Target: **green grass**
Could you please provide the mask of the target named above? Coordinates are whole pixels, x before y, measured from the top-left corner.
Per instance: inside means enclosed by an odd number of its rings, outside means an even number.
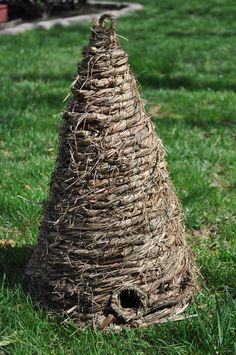
[[[0,182],[0,239],[13,239],[17,243],[14,248],[0,249],[0,354],[139,354],[236,354],[236,226],[236,179],[235,156],[236,121],[235,41],[236,31],[236,5],[233,0],[191,1],[177,0],[143,1],[146,10],[120,19],[118,33],[130,40],[121,42],[129,53],[130,63],[142,87],[142,95],[166,147],[169,169],[185,214],[188,240],[194,251],[203,276],[202,288],[193,305],[187,312],[196,316],[184,321],[153,326],[143,330],[125,330],[118,334],[88,330],[79,331],[72,322],[56,318],[51,319],[41,311],[34,309],[22,285],[22,275],[24,267],[32,252],[30,245],[35,245],[43,203],[47,196],[51,172],[55,161],[60,114],[65,106],[64,99],[74,78],[81,51],[89,36],[89,23],[64,29],[57,27],[49,31],[38,30],[12,37],[0,37],[0,76]]]

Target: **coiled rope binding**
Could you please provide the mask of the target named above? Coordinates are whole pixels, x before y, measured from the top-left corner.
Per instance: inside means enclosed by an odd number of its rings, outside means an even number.
[[[66,311],[82,327],[88,325],[102,327],[143,326],[169,319],[175,319],[189,304],[196,289],[197,268],[192,253],[185,242],[183,220],[180,206],[168,174],[162,142],[155,133],[153,124],[146,114],[143,103],[140,97],[135,79],[128,63],[128,56],[118,43],[115,31],[116,27],[115,18],[109,14],[103,14],[93,27],[89,43],[85,48],[78,69],[78,76],[72,87],[72,98],[63,116],[63,120],[59,135],[60,140],[56,165],[52,175],[50,192],[45,208],[37,245],[26,271],[28,287],[34,301],[55,312]]]

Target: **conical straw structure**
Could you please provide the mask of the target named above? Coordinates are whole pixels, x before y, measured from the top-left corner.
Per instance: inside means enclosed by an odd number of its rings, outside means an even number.
[[[52,175],[50,193],[45,209],[37,246],[27,268],[26,274],[30,292],[35,302],[53,310],[63,310],[72,316],[81,327],[88,325],[105,327],[114,325],[136,327],[161,322],[166,319],[173,319],[186,308],[190,302],[196,287],[197,270],[193,256],[185,241],[181,209],[168,174],[162,142],[155,133],[153,124],[145,112],[144,106],[139,94],[135,78],[128,63],[128,56],[118,43],[115,30],[116,24],[112,15],[104,14],[93,27],[89,45],[84,49],[82,60],[78,68],[78,76],[72,87],[73,97],[64,115],[60,133],[59,150],[55,169]]]

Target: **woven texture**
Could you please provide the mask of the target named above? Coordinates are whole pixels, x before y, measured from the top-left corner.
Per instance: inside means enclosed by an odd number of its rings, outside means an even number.
[[[197,269],[191,252],[186,244],[180,206],[171,183],[164,158],[165,153],[160,139],[156,136],[152,122],[145,112],[143,103],[139,95],[136,82],[128,63],[128,56],[118,43],[115,31],[115,18],[105,13],[94,26],[88,46],[83,50],[83,57],[78,69],[78,76],[72,87],[73,97],[64,115],[60,133],[59,151],[56,166],[52,175],[50,193],[45,209],[38,244],[26,270],[29,289],[34,301],[50,309],[66,311],[81,326],[91,325],[103,328],[115,326],[143,326],[169,319],[173,319],[187,307],[196,288]]]

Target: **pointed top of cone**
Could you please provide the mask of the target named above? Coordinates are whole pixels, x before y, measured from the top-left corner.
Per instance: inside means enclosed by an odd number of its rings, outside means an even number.
[[[90,39],[89,44],[91,47],[95,47],[97,49],[106,49],[113,46],[117,44],[116,35],[116,20],[114,16],[110,13],[105,13],[98,19],[92,27],[92,31]]]
[[[139,95],[135,79],[129,67],[127,54],[117,45],[114,19],[107,14],[102,16],[92,29],[92,34],[89,44],[84,50],[77,77],[72,89],[73,97],[65,113],[60,133],[60,142],[57,163],[52,177],[50,194],[46,205],[37,247],[27,269],[30,292],[35,300],[45,306],[64,310],[74,318],[80,326],[91,325],[105,327],[115,325],[141,326],[161,322],[166,318],[173,319],[187,307],[195,290],[197,271],[192,253],[188,248],[185,241],[180,206],[171,183],[164,158],[164,150],[160,139],[156,136],[153,125],[145,112],[144,107]],[[107,28],[104,22],[107,18],[111,22]]]

